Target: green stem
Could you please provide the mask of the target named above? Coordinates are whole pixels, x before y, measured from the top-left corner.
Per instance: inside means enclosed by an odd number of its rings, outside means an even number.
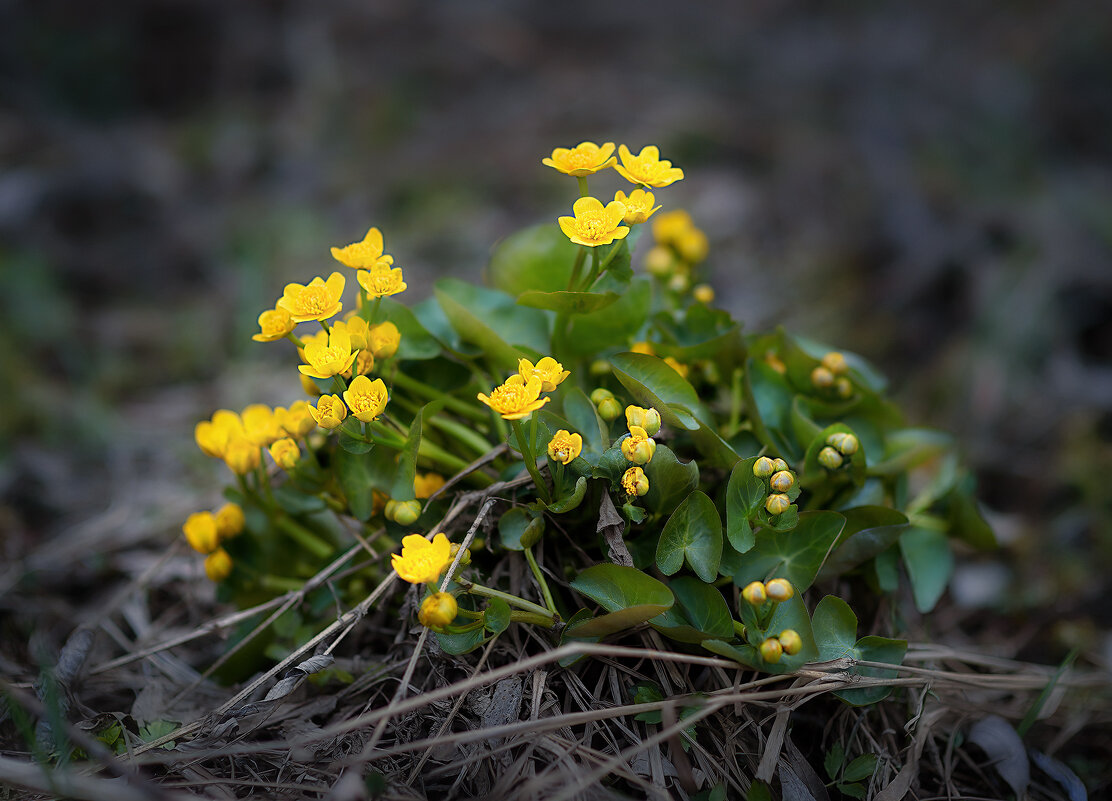
[[[493,447],[488,441],[472,429],[453,420],[441,418],[435,415],[425,420],[425,423],[434,426],[468,447],[479,455],[487,454]],[[400,398],[393,398],[394,402],[415,414],[419,409],[418,405]]]
[[[544,618],[548,625],[552,625],[560,618],[557,614],[545,608],[519,597],[486,586],[468,582],[457,578],[457,581],[466,592],[488,598],[498,598],[513,606]]]
[[[533,454],[531,441],[527,441],[519,420],[511,420],[511,425],[526,467],[536,486],[538,492],[546,503],[551,503],[551,498],[547,485],[543,482],[536,465],[536,460]]]
[[[567,290],[570,291],[576,289],[579,278],[581,274],[582,268],[588,248],[581,244],[578,249],[574,263],[572,273],[568,283]]]
[[[511,623],[525,623],[541,625],[550,628],[554,625],[554,620],[546,616],[522,611],[511,611],[510,620]]]
[[[298,338],[292,331],[286,334],[286,338],[295,344],[296,347],[303,350],[304,344],[300,338]]]
[[[334,548],[308,529],[284,514],[273,517],[275,525],[294,540],[311,552],[320,559],[333,554]]]
[[[558,615],[554,602],[553,597],[530,547],[524,548],[524,555],[539,586],[547,608],[551,611],[553,615]]]
[[[443,628],[444,633],[451,634],[460,634],[465,633],[479,629],[485,625],[485,621],[480,619],[468,624],[461,626],[448,625]]]
[[[580,197],[585,197],[589,196],[588,182],[586,176],[577,176],[578,186]]]
[[[380,308],[382,300],[382,297],[376,297],[372,306],[368,319],[368,324],[374,324],[376,318]]]
[[[261,587],[265,589],[280,592],[300,591],[304,586],[305,581],[301,579],[265,574],[258,575],[258,581]]]
[[[741,406],[742,405],[741,392],[742,368],[735,368],[732,375],[729,419],[723,435],[725,439],[728,439],[739,431]]]
[[[488,421],[487,416],[478,408],[459,399],[449,395],[444,391],[430,386],[399,371],[393,378],[393,384],[430,400],[443,400],[445,408],[477,422],[484,423]]]
[[[592,285],[599,275],[600,269],[600,262],[598,252],[598,247],[591,247],[592,265],[587,277],[582,286],[582,291],[587,291]]]

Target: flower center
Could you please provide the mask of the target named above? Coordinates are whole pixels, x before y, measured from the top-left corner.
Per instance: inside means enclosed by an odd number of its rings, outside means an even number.
[[[584,238],[591,239],[596,239],[600,238],[610,230],[607,221],[599,211],[585,215],[582,219],[579,226],[580,231]]]
[[[326,309],[328,300],[327,291],[324,287],[307,287],[301,295],[300,304],[303,310],[307,313],[321,313]]]

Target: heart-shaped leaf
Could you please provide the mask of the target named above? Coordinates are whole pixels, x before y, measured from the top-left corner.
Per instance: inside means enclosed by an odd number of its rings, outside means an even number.
[[[627,352],[614,355],[611,359],[614,374],[641,405],[655,408],[668,425],[682,430],[695,431],[700,428],[698,417],[709,420],[710,416],[702,406],[693,387],[670,366],[661,359],[647,354]]]
[[[922,613],[927,613],[934,607],[944,591],[953,573],[954,561],[948,540],[943,533],[929,529],[913,526],[901,533],[899,540],[900,549],[911,584],[916,608]]]
[[[671,591],[663,583],[635,568],[611,564],[600,564],[585,569],[570,582],[570,586],[578,592],[596,602],[609,613],[577,625],[568,633],[578,637],[598,637],[630,628],[657,616],[672,606],[675,600]]]
[[[718,512],[712,500],[703,492],[695,490],[674,511],[661,533],[656,554],[657,565],[665,575],[672,575],[680,569],[685,561],[704,582],[711,583],[716,579],[722,552],[722,526]]]
[[[799,594],[809,588],[845,523],[845,519],[841,514],[825,510],[800,513],[798,524],[793,532],[786,534],[764,529],[756,533],[756,545],[747,553],[734,577],[735,584],[742,587],[755,580],[764,580],[771,576],[788,578]]]
[[[764,480],[753,474],[753,467],[759,457],[753,457],[737,463],[731,472],[726,491],[727,538],[734,550],[740,553],[746,553],[755,545],[755,536],[749,520],[763,505],[768,495],[768,491]]]
[[[818,603],[811,623],[820,659],[824,661],[847,657],[853,659],[901,665],[907,646],[905,641],[875,636],[856,638],[858,620],[846,602],[835,596],[826,596]],[[867,687],[858,689],[838,691],[836,695],[852,705],[861,706],[874,703],[888,696],[893,688],[885,687]],[[850,672],[855,675],[885,678],[893,678],[898,675],[898,671],[867,667],[853,667]]]
[[[671,514],[683,498],[687,497],[698,485],[699,475],[699,467],[695,461],[681,462],[667,445],[658,444],[650,462],[644,466],[644,471],[649,482],[649,491],[640,501],[650,512],[661,515]]]

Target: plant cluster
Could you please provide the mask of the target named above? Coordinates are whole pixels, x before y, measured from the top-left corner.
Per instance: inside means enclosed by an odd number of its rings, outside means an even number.
[[[586,143],[554,150],[542,163],[576,180],[579,191],[569,214],[509,236],[493,250],[486,288],[448,277],[437,282],[431,299],[409,306],[395,299],[408,288],[378,229],[331,254],[346,270],[287,285],[274,307],[261,313],[256,340],[294,345],[305,398],[286,407],[221,410],[196,426],[196,441],[205,454],[225,460],[237,481],[226,493],[238,512],[193,515],[184,527],[189,544],[207,556],[206,569],[225,597],[242,605],[296,587],[359,541],[375,558],[353,563],[330,588],[354,602],[392,575],[419,588],[416,616],[450,653],[468,652],[513,625],[535,625],[558,641],[595,641],[635,627],[651,626],[682,649],[702,648],[766,672],[789,672],[812,660],[849,656],[898,665],[905,643],[879,636],[857,637],[857,617],[844,599],[833,594],[807,604],[813,584],[891,595],[907,580],[919,610],[929,611],[945,588],[952,567],[951,538],[986,548],[993,545],[947,435],[907,426],[885,394],[885,379],[864,359],[779,330],[748,334],[727,312],[713,307],[714,292],[706,281],[707,238],[684,210],[661,211],[654,193],[685,177],[651,145],[635,155],[624,145]],[[439,529],[449,508],[463,496],[497,499],[486,530]],[[514,593],[494,577],[497,562],[516,552],[528,565],[533,585]],[[597,198],[587,185],[616,173],[634,188]],[[633,270],[632,255],[641,236],[651,239],[641,272]],[[844,699],[865,704],[882,696],[875,690],[847,690]],[[343,297],[356,284],[354,309]],[[325,610],[335,595],[309,608]]]

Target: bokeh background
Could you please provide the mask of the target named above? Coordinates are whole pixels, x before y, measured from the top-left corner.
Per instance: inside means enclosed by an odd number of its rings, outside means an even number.
[[[575,188],[539,161],[554,148],[588,140],[658,145],[687,177],[658,196],[670,207],[686,206],[709,235],[718,301],[756,330],[779,324],[869,357],[884,369],[912,421],[953,431],[961,440],[1004,549],[963,561],[953,593],[958,624],[944,631],[1026,657],[1053,660],[1076,641],[1090,658],[1108,657],[1112,563],[1112,59],[1112,15],[1090,0],[970,2],[714,2],[686,3],[490,2],[127,0],[0,0],[0,602],[4,639],[25,648],[28,634],[56,647],[85,610],[177,537],[186,513],[216,504],[223,475],[193,445],[192,426],[216,408],[291,401],[299,391],[284,348],[251,342],[256,317],[287,284],[332,270],[328,246],[358,240],[370,224],[381,227],[417,301],[440,275],[479,279],[491,245],[520,226],[567,213]],[[30,592],[40,603],[33,628],[12,618]]]

